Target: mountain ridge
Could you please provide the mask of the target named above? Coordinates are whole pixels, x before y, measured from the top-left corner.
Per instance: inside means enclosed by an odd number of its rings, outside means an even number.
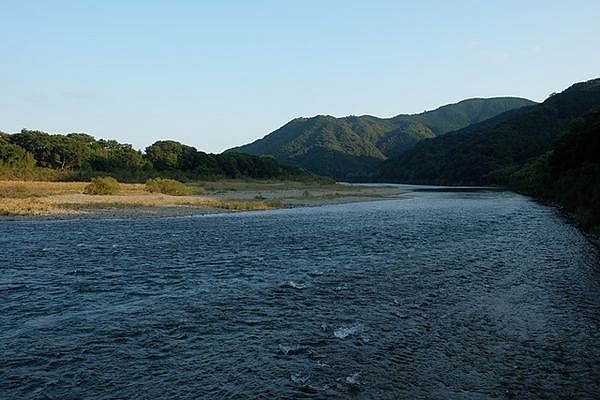
[[[511,110],[486,120],[429,140],[422,141],[409,151],[382,163],[379,175],[380,179],[406,183],[469,185],[506,184],[509,180],[510,175],[524,165],[527,161],[548,151],[556,140],[568,132],[573,121],[600,107],[600,78],[574,84],[560,93],[552,95],[543,102],[532,106]]]
[[[318,174],[338,178],[350,178],[358,176],[366,176],[367,171],[372,171],[376,165],[389,158],[410,150],[420,140],[435,137],[512,109],[537,103],[530,100],[516,97],[495,97],[491,98],[473,98],[446,105],[418,114],[399,114],[390,118],[381,118],[370,115],[338,117],[323,115],[296,118],[262,138],[248,144],[232,148],[226,151],[272,156],[282,162],[301,167]]]

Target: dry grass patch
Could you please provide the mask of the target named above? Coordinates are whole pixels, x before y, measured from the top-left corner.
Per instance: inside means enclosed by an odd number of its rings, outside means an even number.
[[[324,190],[331,191],[336,190],[344,192],[354,192],[360,190],[357,187],[349,185],[343,185],[335,183],[303,182],[299,181],[265,181],[224,179],[216,181],[196,182],[190,185],[192,187],[198,187],[207,192],[215,192],[219,193],[226,192],[238,192],[277,191],[306,190]]]
[[[0,198],[15,198],[38,197],[44,197],[58,194],[73,193],[81,193],[83,190],[86,184],[85,182],[45,182],[23,181],[0,181]]]
[[[24,202],[23,199],[9,198],[2,198],[0,201],[0,215],[7,216],[30,216],[43,215],[66,214],[72,214],[72,212],[59,206],[48,203],[36,198],[31,198]]]
[[[88,182],[36,182],[0,181],[0,215],[9,216],[66,215],[93,213],[100,210],[107,209],[135,212],[136,209],[147,208],[153,208],[192,207],[202,209],[217,209],[241,211],[271,209],[277,207],[277,202],[262,200],[227,199],[204,196],[172,196],[159,193],[148,193],[144,184],[120,184],[120,194],[97,196],[89,195],[83,193]]]
[[[26,215],[32,216],[39,215],[54,216],[80,214],[101,215],[108,210],[119,215],[143,215],[142,211],[153,208],[159,216],[161,208],[175,212],[176,207],[197,208],[200,213],[203,209],[237,211],[266,210],[275,208],[325,204],[381,198],[397,195],[404,191],[384,186],[376,187],[363,187],[347,185],[292,182],[271,182],[225,180],[214,182],[202,182],[186,185],[194,195],[180,196],[172,196],[159,193],[149,193],[144,184],[120,184],[119,194],[101,196],[87,195],[83,193],[88,182],[42,182],[20,181],[0,181],[0,215],[11,216]]]

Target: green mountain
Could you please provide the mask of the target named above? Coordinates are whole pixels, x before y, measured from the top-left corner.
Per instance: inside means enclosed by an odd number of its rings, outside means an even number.
[[[340,118],[321,115],[310,118],[297,118],[261,139],[249,144],[228,150],[232,152],[273,156],[281,162],[301,167],[320,175],[347,179],[365,177],[386,159],[397,156],[413,148],[415,144],[423,139],[436,137],[471,124],[482,121],[509,110],[534,104],[532,101],[519,98],[503,97],[487,99],[471,99],[444,106],[432,111],[411,115],[400,115],[386,119],[369,116],[352,116]]]
[[[511,176],[510,187],[516,190],[533,196],[544,201],[560,205],[563,209],[572,214],[576,223],[586,231],[600,235],[600,111],[596,111],[576,120],[568,134],[562,137],[555,143],[550,151],[542,155],[526,165]]]
[[[554,142],[569,131],[570,126],[574,120],[600,108],[600,78],[590,81],[576,84],[559,94],[553,95],[541,104],[512,110],[487,120],[441,136],[419,142],[411,150],[384,162],[380,169],[379,179],[408,183],[449,184],[455,185],[508,184],[511,175],[530,160],[550,150]]]

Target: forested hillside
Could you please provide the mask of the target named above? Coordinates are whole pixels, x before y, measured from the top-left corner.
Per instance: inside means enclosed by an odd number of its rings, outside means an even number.
[[[128,144],[122,144],[113,140],[96,139],[90,135],[79,133],[64,135],[50,134],[38,131],[23,130],[19,133],[13,134],[0,133],[0,177],[6,178],[35,179],[85,179],[99,175],[110,175],[122,181],[144,181],[150,177],[163,176],[182,180],[228,178],[286,178],[299,179],[310,178],[311,174],[298,168],[283,165],[272,157],[233,153],[219,154],[208,154],[197,150],[193,147],[169,140],[157,141],[142,152],[134,149]]]
[[[285,163],[299,166],[321,175],[344,179],[368,179],[379,164],[388,158],[397,156],[411,149],[415,144],[423,139],[432,138],[489,118],[509,110],[533,104],[530,100],[508,97],[487,99],[471,99],[441,107],[435,110],[413,115],[399,115],[392,118],[384,119],[371,116],[354,116],[339,118],[322,115],[310,118],[297,118],[263,138],[252,143],[230,150],[257,155],[270,155]]]
[[[583,228],[600,235],[600,112],[593,112],[573,123],[570,133],[561,138],[549,151],[528,164],[512,176],[510,184],[512,188],[546,201],[558,204],[575,217],[575,221]]]
[[[485,121],[436,138],[421,141],[411,150],[385,162],[380,169],[380,179],[407,183],[445,184],[456,185],[461,184],[474,185],[497,184],[505,185],[509,183],[511,175],[532,159],[550,150],[554,142],[567,133],[572,122],[590,112],[600,108],[600,78],[586,82],[576,84],[559,94],[555,94],[541,104],[512,110]]]

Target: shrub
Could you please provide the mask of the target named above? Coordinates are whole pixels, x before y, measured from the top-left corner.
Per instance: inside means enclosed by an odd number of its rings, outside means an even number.
[[[97,195],[109,195],[118,193],[120,190],[120,186],[118,182],[115,178],[108,176],[104,177],[98,177],[92,178],[91,182],[84,189],[84,194]]]
[[[182,183],[176,180],[159,178],[155,178],[146,181],[146,190],[152,193],[159,193],[176,196],[183,196],[189,194],[188,188]]]

